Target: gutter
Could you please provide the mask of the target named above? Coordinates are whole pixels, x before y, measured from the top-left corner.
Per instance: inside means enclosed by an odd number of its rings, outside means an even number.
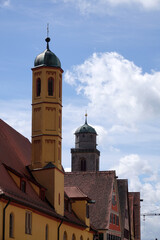
[[[5,240],[5,221],[6,209],[10,203],[11,201],[11,199],[9,199],[6,205],[3,209],[3,227],[2,240]]]
[[[63,219],[62,219],[58,227],[57,232],[57,240],[59,240],[60,232],[60,228],[63,222]]]

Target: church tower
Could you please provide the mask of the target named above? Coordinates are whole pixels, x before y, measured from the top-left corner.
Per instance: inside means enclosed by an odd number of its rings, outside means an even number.
[[[93,172],[99,171],[99,159],[100,153],[98,149],[96,147],[97,145],[96,140],[97,134],[94,128],[87,124],[87,113],[85,116],[85,124],[78,128],[75,132],[75,148],[72,148],[71,150],[72,166],[72,172],[81,171],[95,171]]]
[[[61,69],[61,65],[60,61],[55,54],[50,51],[49,46],[50,38],[46,38],[47,45],[47,49],[42,53],[37,56],[34,63],[33,73],[32,98],[32,165],[33,169],[38,168],[42,168],[49,164],[55,165],[58,169],[62,170],[61,163],[61,145],[62,123],[62,76],[63,70]]]
[[[50,38],[46,37],[47,46],[46,50],[37,56],[34,63],[34,67],[32,70],[33,73],[32,78],[32,160],[31,167],[32,173],[38,182],[47,189],[46,196],[49,201],[55,209],[57,213],[63,215],[64,213],[64,173],[62,167],[61,162],[62,118],[62,76],[63,70],[62,70],[60,61],[56,55],[49,49]]]

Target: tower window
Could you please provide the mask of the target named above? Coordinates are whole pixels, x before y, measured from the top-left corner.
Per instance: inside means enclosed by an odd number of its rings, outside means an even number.
[[[81,171],[86,171],[86,159],[81,159]]]
[[[62,86],[61,81],[60,79],[59,84],[59,98],[61,99]]]
[[[36,82],[36,96],[40,96],[41,92],[41,79],[39,77]]]
[[[50,77],[48,80],[48,94],[49,96],[53,96],[54,90],[54,79]]]
[[[14,237],[14,217],[13,213],[11,213],[9,219],[9,237],[12,238]]]

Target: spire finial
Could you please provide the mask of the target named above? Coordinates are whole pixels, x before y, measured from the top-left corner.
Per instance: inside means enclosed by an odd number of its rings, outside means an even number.
[[[47,38],[45,40],[47,43],[47,50],[49,50],[49,44],[50,40],[49,35],[49,23],[47,23]]]
[[[49,23],[47,23],[47,39],[49,36]]]
[[[88,115],[86,110],[85,117],[85,124],[87,124],[87,117]]]

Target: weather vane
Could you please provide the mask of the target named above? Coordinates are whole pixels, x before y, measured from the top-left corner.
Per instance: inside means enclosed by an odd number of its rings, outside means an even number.
[[[49,36],[49,23],[47,23],[47,39]]]

